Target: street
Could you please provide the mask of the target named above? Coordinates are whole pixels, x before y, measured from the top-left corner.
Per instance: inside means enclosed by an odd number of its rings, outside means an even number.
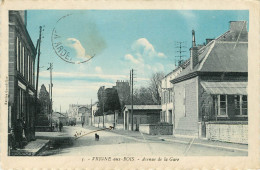
[[[191,145],[160,140],[155,136],[144,135],[142,134],[137,138],[130,136],[118,134],[110,130],[106,130],[95,132],[93,131],[97,130],[92,127],[84,128],[78,126],[65,126],[63,129],[63,133],[65,133],[72,138],[65,139],[71,141],[64,142],[60,145],[56,145],[51,147],[40,154],[42,156],[56,155],[59,156],[148,156],[146,155],[153,156],[247,156],[247,152],[239,151],[231,151],[214,148],[205,147],[196,145]],[[76,133],[87,134],[87,135],[80,137],[76,140],[74,136]],[[99,134],[99,141],[95,141],[95,133]],[[138,134],[140,132],[135,132]]]

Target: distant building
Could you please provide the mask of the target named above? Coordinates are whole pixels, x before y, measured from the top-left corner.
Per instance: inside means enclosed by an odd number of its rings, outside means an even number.
[[[214,40],[209,40],[205,46],[201,47],[196,46],[195,35],[194,30],[192,33],[192,46],[190,49],[191,56],[186,65],[178,75],[171,80],[173,84],[173,115],[174,133],[179,134],[200,137],[207,137],[208,139],[240,143],[247,143],[248,114],[247,105],[247,92],[248,70],[248,40],[247,23],[244,21],[231,21],[229,30]]]
[[[113,89],[114,87],[117,91],[121,107],[122,108],[125,104],[129,104],[130,94],[130,85],[128,81],[119,80],[116,82],[116,86],[113,86]]]
[[[9,11],[9,86],[8,109],[8,122],[9,134],[13,129],[15,138],[15,144],[21,142],[21,138],[27,142],[34,138],[35,134],[34,128],[35,126],[35,92],[36,94],[35,85],[35,77],[34,75],[36,50],[26,28],[26,11]],[[25,134],[25,136],[22,135]]]
[[[68,125],[68,116],[67,118],[66,114],[58,112],[53,112],[52,115],[52,122],[55,123],[57,122],[58,125],[60,121],[61,122],[62,122],[63,125]]]
[[[83,123],[83,122],[87,124],[89,124],[90,120],[89,119],[91,114],[91,110],[89,105],[72,104],[69,105],[68,116],[70,118],[75,118],[77,123]]]

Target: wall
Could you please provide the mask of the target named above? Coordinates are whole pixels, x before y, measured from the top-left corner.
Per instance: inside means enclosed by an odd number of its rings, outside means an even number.
[[[118,113],[115,114],[115,120],[116,118],[115,122],[116,124],[114,125],[114,114],[108,115],[104,115],[104,126],[107,128],[111,127],[110,126],[114,127],[115,126],[116,129],[122,129],[123,127],[123,118],[118,116]],[[94,116],[93,121],[93,126],[103,128],[103,116]]]
[[[134,127],[133,125],[133,130],[139,130],[139,125],[142,124],[152,124],[159,123],[160,121],[160,110],[135,110],[133,111],[134,117],[133,115],[134,121],[133,120]],[[130,131],[131,129],[132,120],[131,111],[125,110],[124,112],[124,116],[127,117],[128,115],[129,119],[128,123],[129,129]],[[126,121],[125,123],[127,123]]]
[[[207,123],[206,124],[206,138],[210,140],[214,140],[226,142],[239,143],[244,144],[248,144],[248,126],[247,122],[209,122]]]
[[[175,114],[175,129],[174,133],[178,134],[194,136],[198,136],[198,77],[197,77],[190,79],[174,84],[174,107],[173,114]]]
[[[169,123],[173,123],[174,117],[173,113],[173,93],[172,88],[173,90],[173,85],[170,81],[176,77],[182,70],[182,69],[180,66],[179,68],[173,71],[164,77],[161,82],[162,84],[162,91],[161,98],[162,112],[165,112],[165,120],[161,120]],[[172,115],[171,116],[169,110],[171,110],[172,111]]]
[[[173,125],[159,124],[143,124],[139,126],[139,131],[143,133],[145,133],[151,135],[173,135]]]

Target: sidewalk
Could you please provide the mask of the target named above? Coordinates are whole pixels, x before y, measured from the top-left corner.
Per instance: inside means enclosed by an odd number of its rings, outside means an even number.
[[[48,146],[49,142],[49,140],[37,139],[35,141],[31,141],[22,149],[11,150],[10,153],[11,156],[35,156],[39,153],[45,148]]]
[[[233,151],[248,152],[248,145],[242,144],[230,143],[218,141],[213,141],[205,139],[194,138],[181,136],[175,135],[177,136],[169,135],[152,135],[144,134],[138,131],[133,131],[121,130],[113,129],[115,130],[111,130],[110,132],[126,136],[126,137],[137,140],[141,142],[152,141],[165,141],[169,142],[180,143],[190,145],[190,146],[195,145],[212,148],[223,150]],[[101,128],[91,127],[89,126],[85,128],[88,128],[92,130],[100,129]]]

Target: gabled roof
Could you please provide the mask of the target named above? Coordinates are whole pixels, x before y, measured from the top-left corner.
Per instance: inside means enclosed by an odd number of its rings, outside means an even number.
[[[133,110],[161,110],[161,105],[133,105]],[[131,105],[125,105],[124,109],[123,110],[127,109],[130,110],[131,110]]]
[[[226,32],[217,38],[198,50],[199,55],[198,58],[198,64],[191,70],[190,63],[190,58],[186,61],[187,65],[177,77],[170,82],[176,83],[184,77],[190,75],[197,75],[198,72],[218,72],[241,73],[248,73],[248,35],[246,27],[246,21],[233,22],[233,20],[230,24],[230,30]]]

